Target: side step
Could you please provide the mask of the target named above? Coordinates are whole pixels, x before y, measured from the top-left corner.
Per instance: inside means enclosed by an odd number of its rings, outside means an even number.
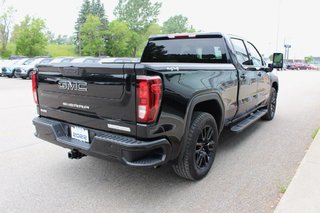
[[[262,117],[267,113],[267,109],[261,109],[263,110],[259,110],[253,113],[248,117],[239,123],[233,126],[232,126],[230,130],[233,132],[237,132],[237,133],[242,131],[249,126]]]

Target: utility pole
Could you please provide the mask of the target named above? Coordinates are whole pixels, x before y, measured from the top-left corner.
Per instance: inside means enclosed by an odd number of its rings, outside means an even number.
[[[285,49],[285,58],[284,56],[285,60],[285,64],[288,64],[289,56],[289,50],[291,47],[291,45],[287,44],[284,45]]]

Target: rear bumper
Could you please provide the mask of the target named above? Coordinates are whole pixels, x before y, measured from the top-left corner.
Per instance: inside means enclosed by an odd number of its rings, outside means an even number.
[[[71,124],[66,123],[42,117],[38,117],[32,120],[36,130],[35,136],[39,138],[68,149],[75,149],[84,154],[106,159],[114,159],[131,166],[140,167],[154,167],[165,163],[168,161],[171,150],[171,146],[167,139],[162,139],[151,141],[143,141],[133,138],[96,130],[92,129],[88,129],[89,131],[90,143],[83,142],[70,137],[70,128]]]

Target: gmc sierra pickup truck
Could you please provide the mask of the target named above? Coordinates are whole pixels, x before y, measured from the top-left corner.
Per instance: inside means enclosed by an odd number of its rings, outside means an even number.
[[[105,159],[113,159],[130,166],[141,167],[157,167],[166,163],[171,163],[174,171],[180,176],[192,180],[198,180],[206,176],[212,166],[217,148],[219,136],[224,128],[234,132],[239,132],[261,118],[265,120],[272,120],[275,114],[279,84],[277,76],[272,73],[272,69],[282,67],[283,59],[282,53],[275,53],[272,64],[267,65],[254,45],[241,37],[219,33],[195,33],[197,34],[161,35],[150,37],[139,63],[76,64],[42,65],[32,74],[32,89],[39,116],[33,119],[36,130],[35,135],[39,138],[71,150],[68,154],[69,158],[76,159],[89,155]]]

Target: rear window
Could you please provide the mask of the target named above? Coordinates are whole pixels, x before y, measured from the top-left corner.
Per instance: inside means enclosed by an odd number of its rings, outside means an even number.
[[[226,50],[225,44],[223,38],[189,38],[185,39],[175,39],[157,40],[153,40],[149,41],[145,49],[142,57],[141,62],[168,62],[177,63],[175,62],[184,63],[229,63]]]

